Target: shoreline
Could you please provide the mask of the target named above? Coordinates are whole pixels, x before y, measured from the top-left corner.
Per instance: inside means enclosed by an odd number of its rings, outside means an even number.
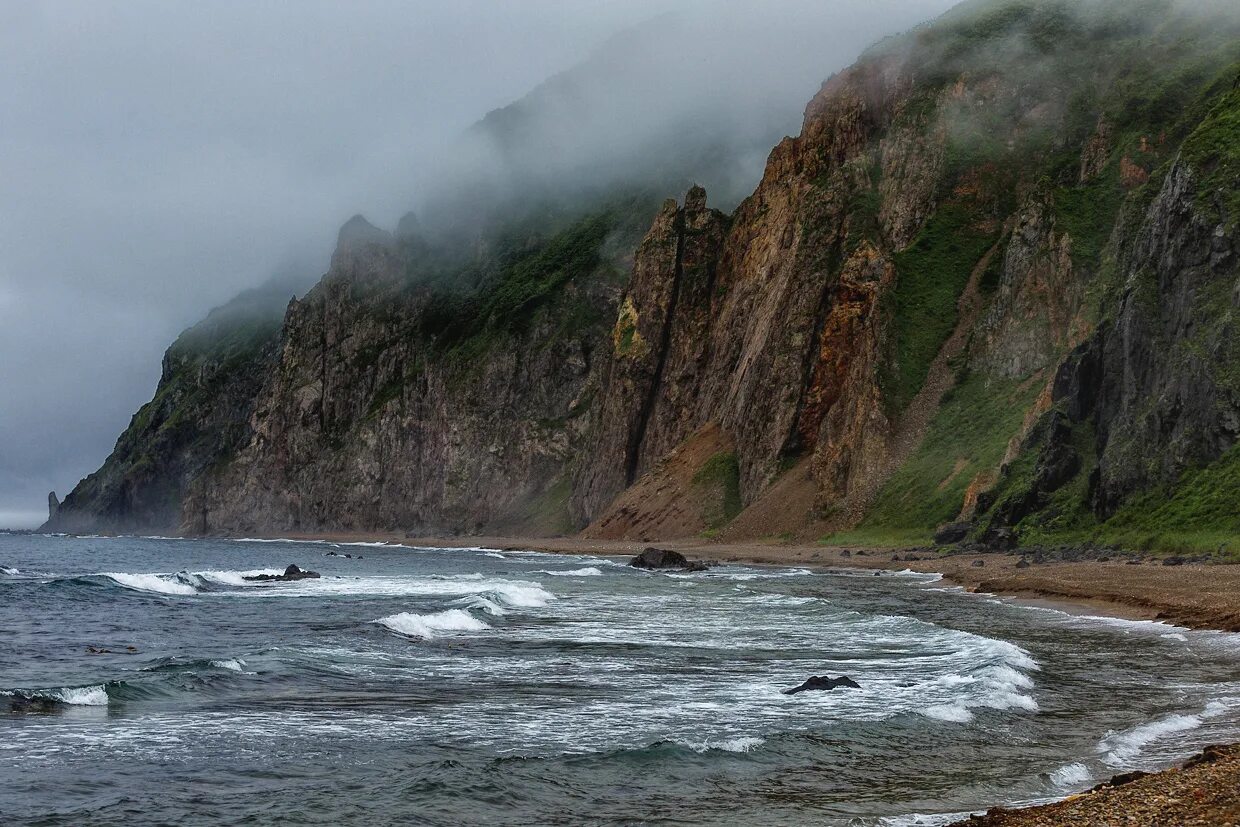
[[[1240,564],[1168,566],[1157,560],[1138,562],[1133,558],[1081,562],[1051,561],[1019,567],[1021,552],[946,554],[926,550],[854,549],[768,543],[715,543],[707,541],[672,541],[661,543],[584,539],[571,537],[534,539],[498,536],[460,537],[406,536],[392,532],[291,533],[278,538],[263,535],[254,539],[315,540],[340,543],[365,542],[424,548],[487,548],[605,556],[633,556],[652,544],[709,562],[894,571],[910,570],[922,574],[940,574],[946,582],[974,593],[983,593],[1079,615],[1162,622],[1194,630],[1240,632]]]
[[[1240,632],[1240,565],[1165,565],[1159,560],[1026,561],[1020,552],[945,554],[931,550],[851,549],[772,543],[714,543],[706,541],[673,541],[656,545],[707,562],[807,568],[816,571],[853,570],[938,574],[948,583],[974,594],[996,596],[1029,607],[1054,610],[1081,617],[1162,622],[1190,629],[1229,632]],[[1240,749],[1240,745],[1209,747],[1182,767],[1173,766],[1160,772],[1123,774],[1086,792],[1070,795],[1054,803],[1018,808],[998,807],[953,823],[952,827],[1057,827],[1064,825],[1161,824],[1188,827],[1231,824],[1240,827]],[[634,556],[651,543],[570,538],[458,537],[413,537],[393,532],[323,532],[200,539],[305,542],[415,548],[484,549],[618,557]]]

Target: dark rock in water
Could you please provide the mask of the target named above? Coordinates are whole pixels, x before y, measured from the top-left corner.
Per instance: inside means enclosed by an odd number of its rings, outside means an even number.
[[[60,507],[60,502],[55,491],[51,491],[48,495],[48,500],[49,520],[55,517]]]
[[[955,523],[944,526],[937,531],[934,536],[934,541],[936,545],[953,545],[961,542],[966,539],[971,528],[971,524],[962,522],[960,523]]]
[[[984,560],[979,559],[972,562],[972,567],[978,568],[983,567],[986,565]]]
[[[301,570],[296,564],[290,564],[282,575],[271,575],[265,574],[246,576],[243,578],[248,581],[263,582],[276,582],[293,581],[307,579],[315,579],[320,577],[319,573],[306,570]]]
[[[783,691],[784,695],[793,695],[807,691],[829,691],[839,688],[861,689],[860,685],[847,676],[836,678],[813,676],[798,687]]]
[[[699,561],[692,561],[676,551],[660,549],[651,547],[646,549],[630,561],[629,566],[636,568],[650,570],[659,570],[672,569],[690,572],[699,572],[709,569],[706,563]]]

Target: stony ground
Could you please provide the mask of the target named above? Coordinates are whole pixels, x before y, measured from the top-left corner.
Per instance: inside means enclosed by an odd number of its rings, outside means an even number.
[[[1240,745],[1209,748],[1183,768],[1146,776],[1119,786],[1106,786],[1052,805],[1016,810],[997,809],[958,823],[960,827],[1240,827]]]

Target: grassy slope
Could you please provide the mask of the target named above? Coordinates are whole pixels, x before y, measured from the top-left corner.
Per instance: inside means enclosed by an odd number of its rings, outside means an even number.
[[[857,529],[828,536],[824,541],[840,545],[901,546],[927,544],[938,526],[955,520],[963,505],[966,490],[977,475],[998,468],[1012,436],[1018,432],[1026,411],[1041,390],[1041,384],[995,380],[973,373],[947,395],[919,451],[889,480],[862,524]]]
[[[1053,82],[1067,104],[1066,139],[1040,145],[1037,134],[1026,136],[1017,153],[1001,144],[1011,113],[989,110],[970,132],[953,131],[948,163],[956,172],[985,168],[997,186],[1005,179],[1049,186],[1058,228],[1071,236],[1074,263],[1086,287],[1091,318],[1106,318],[1119,289],[1114,252],[1107,247],[1128,198],[1129,221],[1153,197],[1159,180],[1184,141],[1184,156],[1205,175],[1203,192],[1235,220],[1240,155],[1232,69],[1219,73],[1237,54],[1235,39],[1208,31],[1208,24],[1189,22],[1184,30],[1142,29],[1131,5],[1100,3],[1093,33],[1065,29],[1064,3],[977,3],[948,15],[949,24],[921,38],[939,50],[942,80],[950,80],[961,61],[1010,35],[1014,26],[1024,27],[1041,53],[1054,56]],[[936,527],[958,515],[968,483],[981,471],[996,471],[1008,442],[1016,433],[1037,390],[991,386],[975,375],[948,396],[919,452],[890,480],[859,529],[825,538],[831,543],[897,546],[927,542]],[[1021,533],[1026,542],[1061,542],[1091,539],[1165,549],[1212,549],[1234,540],[1240,500],[1232,455],[1207,469],[1190,472],[1180,484],[1131,504],[1105,526],[1099,526],[1086,505],[1088,476],[1093,467],[1092,433],[1077,429],[1086,466]],[[954,301],[968,272],[967,262],[984,239],[959,233],[984,217],[950,202],[929,222],[921,237],[897,259],[901,279],[893,303],[895,355],[882,380],[896,412],[914,395],[955,317]],[[1081,150],[1101,111],[1113,126],[1113,151],[1101,177],[1082,185],[1076,180]],[[1121,158],[1154,173],[1150,185],[1128,193],[1120,178]],[[1020,456],[1009,471],[1014,482],[1032,471],[1033,456]],[[1221,370],[1240,374],[1240,352],[1218,360]],[[1214,321],[1230,322],[1221,296]],[[1147,13],[1158,14],[1162,4],[1149,0]],[[1047,71],[1046,64],[1030,68],[1031,78]]]

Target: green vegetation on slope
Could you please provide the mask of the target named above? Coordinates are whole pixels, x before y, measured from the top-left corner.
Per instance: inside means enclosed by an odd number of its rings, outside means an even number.
[[[1237,74],[1231,91],[1222,95],[1198,128],[1190,135],[1183,147],[1183,158],[1201,177],[1199,185],[1206,208],[1212,208],[1211,201],[1216,201],[1225,213],[1226,219],[1232,227],[1240,220],[1240,149],[1240,72],[1234,67],[1227,75]]]
[[[740,471],[737,455],[733,452],[721,452],[714,455],[698,470],[693,479],[694,486],[703,495],[705,518],[709,531],[718,530],[737,516],[744,509],[740,491]]]
[[[891,312],[892,355],[880,379],[891,413],[900,413],[916,395],[924,383],[931,364],[957,324],[959,298],[974,268],[995,241],[999,228],[980,220],[976,213],[959,204],[946,204],[939,209],[913,244],[895,257],[897,274],[895,288],[885,299]]]
[[[1095,536],[1101,541],[1133,547],[1172,551],[1214,551],[1225,545],[1228,554],[1240,555],[1240,443],[1211,465],[1187,471],[1175,485],[1134,498],[1106,523]]]
[[[904,546],[928,543],[937,527],[955,520],[961,511],[967,489],[979,475],[997,471],[1011,439],[1018,434],[1026,412],[1043,387],[1037,382],[1018,383],[971,374],[945,396],[942,405],[917,453],[896,472],[880,492],[872,508],[857,530],[827,536],[823,541],[836,545]]]

